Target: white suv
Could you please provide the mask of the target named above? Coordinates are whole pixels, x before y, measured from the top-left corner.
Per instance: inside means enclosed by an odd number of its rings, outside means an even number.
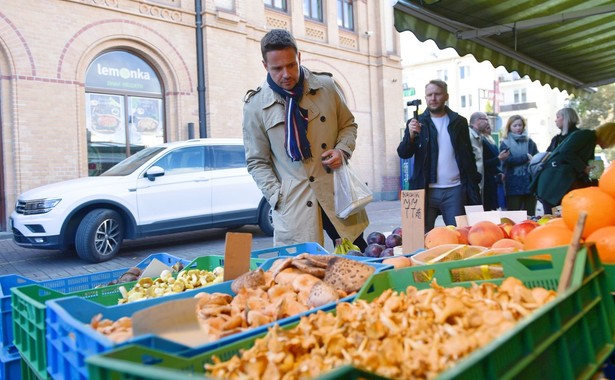
[[[197,139],[170,143],[144,149],[122,161],[98,177],[87,177],[51,184],[30,190],[20,195],[10,219],[14,240],[19,246],[42,249],[58,249],[64,251],[74,248],[82,259],[93,262],[102,262],[110,259],[118,253],[123,240],[216,227],[236,227],[247,224],[257,224],[265,234],[271,236],[273,231],[270,207],[246,169],[245,152],[241,139]]]

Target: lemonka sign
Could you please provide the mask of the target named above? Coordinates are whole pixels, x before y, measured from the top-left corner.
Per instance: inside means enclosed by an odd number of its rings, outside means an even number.
[[[86,76],[86,86],[90,89],[99,89],[121,91],[140,92],[154,94],[161,94],[161,88],[160,83],[156,74],[148,64],[140,58],[130,53],[121,51],[115,51],[106,53],[98,57],[91,63]]]

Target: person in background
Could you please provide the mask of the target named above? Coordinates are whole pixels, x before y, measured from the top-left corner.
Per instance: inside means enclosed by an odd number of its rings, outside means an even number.
[[[528,168],[530,161],[534,155],[538,153],[537,145],[528,135],[525,119],[519,115],[513,115],[508,120],[504,130],[504,135],[500,145],[500,154],[505,180],[506,202],[507,210],[526,210],[529,216],[535,215],[536,207],[536,197],[530,189],[531,178]]]
[[[543,168],[531,184],[541,202],[548,206],[551,211],[553,207],[560,205],[561,201],[565,194],[574,189],[584,187],[591,183],[589,179],[589,161],[595,158],[595,148],[598,144],[603,150],[615,146],[615,123],[605,123],[594,130],[584,129],[576,129],[554,149],[544,163]]]
[[[551,152],[569,136],[573,132],[577,131],[580,123],[580,119],[578,115],[574,109],[570,108],[562,108],[556,112],[556,116],[555,123],[557,128],[560,129],[560,133],[554,136],[551,141],[547,149],[548,152]]]
[[[483,202],[484,210],[487,211],[497,210],[499,208],[504,209],[504,205],[501,205],[498,196],[498,186],[503,185],[503,174],[500,167],[499,150],[491,134],[492,130],[490,124],[487,125],[482,135],[483,153],[484,175]]]
[[[570,134],[578,130],[578,126],[580,123],[580,118],[574,109],[566,107],[556,111],[555,125],[561,132],[553,137],[546,151],[551,152],[555,150]],[[542,205],[544,213],[549,215],[553,213],[552,207],[547,203],[539,199]]]
[[[364,251],[367,245],[363,233],[369,222],[365,209],[344,219],[338,218],[335,213],[333,169],[340,168],[343,159],[350,158],[355,148],[357,128],[354,117],[341,96],[330,74],[313,72],[301,65],[301,56],[294,38],[288,31],[281,29],[272,29],[261,40],[262,63],[267,73],[266,81],[258,89],[247,91],[243,112],[243,135],[246,152],[247,168],[273,210],[274,246],[287,245],[306,242],[317,242],[323,245],[324,239],[323,228],[335,244],[336,239],[346,238]]]
[[[464,205],[481,204],[481,199],[479,185],[481,177],[477,170],[476,162],[471,145],[467,120],[446,106],[449,97],[446,82],[439,80],[432,80],[425,86],[426,111],[419,116],[418,120],[414,118],[407,122],[403,138],[397,149],[400,158],[414,158],[412,175],[409,181],[411,190],[425,189],[425,233],[433,229],[437,216],[441,214],[446,225],[456,225],[455,216],[465,215]]]
[[[470,129],[470,139],[473,151],[476,161],[477,170],[482,177],[479,187],[483,198],[483,205],[484,203],[484,184],[485,178],[483,156],[483,134],[487,126],[489,126],[489,121],[486,114],[482,112],[474,112],[470,117],[469,123]]]

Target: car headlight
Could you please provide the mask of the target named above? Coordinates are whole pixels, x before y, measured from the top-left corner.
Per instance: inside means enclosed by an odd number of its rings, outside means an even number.
[[[43,199],[24,201],[18,201],[16,207],[16,212],[26,215],[30,215],[47,213],[53,209],[61,200],[60,198],[56,198],[52,199]]]

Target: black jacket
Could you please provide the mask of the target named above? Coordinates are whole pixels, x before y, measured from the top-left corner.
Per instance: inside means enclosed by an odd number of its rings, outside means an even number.
[[[414,158],[413,172],[409,182],[411,190],[426,189],[429,183],[435,183],[437,176],[437,163],[438,155],[437,130],[431,119],[428,109],[417,118],[422,126],[420,134],[411,143],[409,130],[407,126],[403,138],[397,149],[398,154],[400,158]],[[446,107],[446,112],[450,121],[447,127],[455,153],[455,157],[460,173],[461,183],[466,191],[467,204],[481,204],[479,185],[481,177],[477,170],[475,158],[470,141],[468,123],[466,119],[455,112]]]

